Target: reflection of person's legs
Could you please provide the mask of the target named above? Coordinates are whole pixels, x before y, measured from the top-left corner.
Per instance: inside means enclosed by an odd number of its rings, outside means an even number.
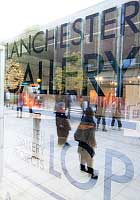
[[[83,108],[82,113],[82,117],[86,116],[85,115],[85,110]]]
[[[92,168],[93,166],[93,159],[87,151],[86,150],[85,155],[87,166],[88,168]]]
[[[68,119],[70,119],[70,107],[68,107]]]
[[[104,115],[102,118],[102,124],[103,128],[102,126],[102,131],[106,132],[107,131],[106,126],[106,121]]]
[[[87,164],[86,163],[85,150],[82,150],[80,156],[81,160],[80,158],[80,163],[83,165]]]
[[[31,117],[32,117],[33,110],[31,109],[33,108],[29,108],[29,112]]]
[[[8,107],[7,103],[7,99],[5,102],[5,106]]]
[[[112,116],[111,126],[113,129],[115,122],[115,118],[116,117]]]
[[[8,100],[6,100],[6,105],[5,103],[6,107],[10,107],[10,101]]]
[[[121,130],[122,125],[121,120],[121,118],[117,118],[118,124],[118,130]]]
[[[8,100],[8,107],[10,107],[10,100]]]
[[[17,107],[17,119],[19,116],[19,107]]]
[[[20,118],[22,118],[22,107],[20,107]]]
[[[93,159],[87,151],[85,149],[85,155],[87,166],[87,171],[90,175],[91,173],[91,178],[97,179],[98,177],[99,176],[95,175],[93,167]]]
[[[101,121],[101,116],[97,116],[97,130],[99,129],[100,119]]]
[[[82,147],[78,147],[79,158],[80,162],[80,170],[82,171],[86,171],[85,164],[86,164],[85,151]]]

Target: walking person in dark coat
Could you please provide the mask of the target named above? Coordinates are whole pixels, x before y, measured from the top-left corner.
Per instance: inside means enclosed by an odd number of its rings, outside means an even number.
[[[78,150],[80,161],[80,170],[88,173],[91,174],[91,178],[96,179],[99,177],[95,174],[93,167],[93,161],[94,153],[95,155],[94,149],[96,146],[96,142],[95,135],[96,125],[93,119],[94,112],[93,112],[92,108],[88,107],[85,112],[85,116],[81,118],[83,119],[82,120],[77,130],[74,135],[76,141],[77,140],[79,142],[78,146]]]
[[[71,129],[70,123],[65,113],[65,104],[63,102],[59,102],[57,106],[55,107],[57,107],[56,112],[56,125],[57,129],[58,143],[60,145],[69,145],[69,143],[67,141],[67,137],[68,139],[69,132]]]
[[[121,130],[122,126],[121,119],[121,99],[118,97],[116,97],[114,102],[112,104],[112,117],[111,126],[113,130],[114,128],[115,120],[117,120],[118,126],[118,130]]]

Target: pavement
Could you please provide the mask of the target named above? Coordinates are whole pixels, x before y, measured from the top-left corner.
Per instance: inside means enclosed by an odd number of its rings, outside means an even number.
[[[72,128],[68,140],[71,146],[70,147],[57,145],[57,141],[55,119],[54,113],[52,111],[41,114],[40,131],[38,137],[37,147],[33,137],[33,117],[27,112],[23,112],[23,118],[16,118],[16,110],[5,109],[4,126],[4,148],[0,149],[0,160],[1,164],[0,173],[1,177],[0,182],[0,200],[69,200],[140,200],[140,139],[137,137],[133,137],[125,136],[124,133],[128,131],[124,126],[122,131],[113,130],[108,126],[108,132],[102,132],[101,127],[96,133],[97,146],[96,150],[96,154],[94,158],[94,168],[99,177],[98,180],[93,180],[86,173],[79,171],[79,160],[77,150],[77,142],[74,142],[73,135],[79,123],[79,117],[72,116],[70,120]],[[37,152],[32,152],[33,145]],[[31,157],[35,154],[35,158]]]

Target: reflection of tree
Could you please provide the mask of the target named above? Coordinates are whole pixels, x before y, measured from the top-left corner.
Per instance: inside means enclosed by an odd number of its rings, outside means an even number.
[[[63,76],[65,76],[66,80],[66,82],[64,83],[62,83],[62,66],[57,66],[55,70],[55,74],[54,78],[56,90],[64,91],[65,86],[67,90],[75,90],[80,92],[82,90],[83,76],[83,70],[81,62],[81,56],[80,52],[74,52],[70,55],[65,55],[66,61],[66,71],[63,72]]]
[[[55,70],[55,76],[54,77],[56,90],[61,91],[63,87],[62,86],[61,81],[62,83],[62,68],[57,66]]]
[[[22,65],[16,62],[12,61],[11,60],[8,64],[7,62],[7,69],[5,77],[5,83],[6,87],[10,88],[12,90],[16,88],[23,82],[24,76],[24,70]]]

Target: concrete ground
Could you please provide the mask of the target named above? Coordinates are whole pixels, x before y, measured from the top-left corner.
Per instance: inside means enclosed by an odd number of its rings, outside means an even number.
[[[39,139],[37,147],[35,146],[35,142],[33,138],[33,119],[28,112],[23,113],[23,118],[16,118],[16,111],[8,109],[5,110],[4,127],[4,149],[1,149],[0,154],[1,169],[0,194],[0,200],[69,200],[140,200],[140,138],[124,136],[124,130],[112,130],[109,126],[107,132],[102,132],[100,128],[96,133],[97,147],[94,159],[94,168],[99,176],[98,180],[90,179],[89,175],[79,170],[79,160],[77,150],[77,142],[74,141],[73,135],[79,123],[79,118],[71,117],[71,124],[72,128],[68,139],[71,146],[67,147],[58,146],[57,141],[55,121],[55,117],[53,113],[49,115],[42,115]],[[37,153],[32,152],[32,148],[37,151]],[[32,158],[32,155],[38,157],[38,159]]]

